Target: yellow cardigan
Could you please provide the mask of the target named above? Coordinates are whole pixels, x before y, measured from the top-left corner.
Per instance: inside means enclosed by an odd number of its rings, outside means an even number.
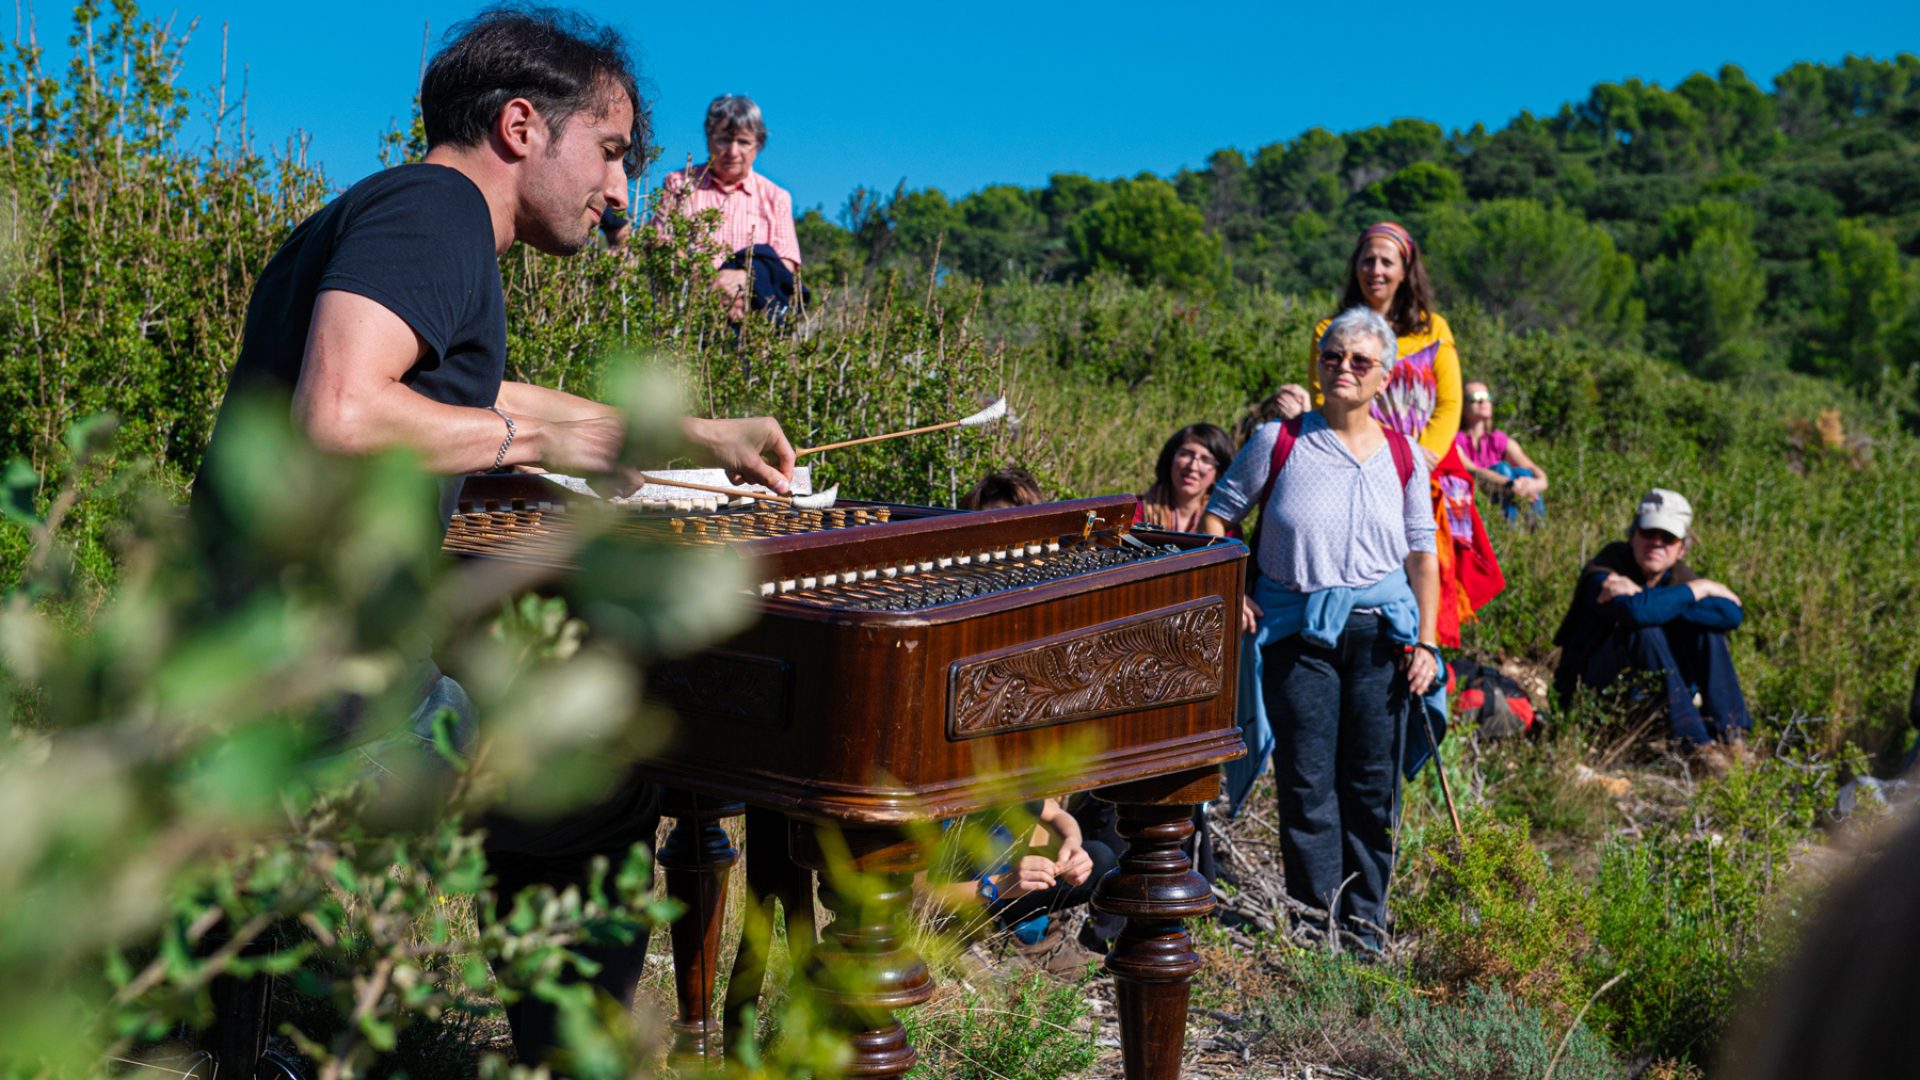
[[[1445,457],[1460,428],[1464,399],[1461,369],[1450,326],[1443,317],[1433,313],[1427,332],[1398,336],[1397,360],[1403,360],[1437,344],[1429,369],[1415,370],[1396,363],[1395,373],[1380,395],[1402,409],[1426,413],[1425,423],[1418,423],[1418,416],[1406,416],[1398,426],[1436,457]],[[1330,317],[1317,323],[1309,352],[1307,388],[1316,408],[1324,404],[1324,395],[1319,380],[1318,343],[1331,321]],[[1430,412],[1419,404],[1430,400]],[[1414,430],[1405,430],[1410,424],[1417,424]]]

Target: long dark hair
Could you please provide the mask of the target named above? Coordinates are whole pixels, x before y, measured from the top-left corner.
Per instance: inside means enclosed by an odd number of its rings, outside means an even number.
[[[1335,313],[1359,306],[1367,306],[1367,301],[1358,281],[1357,264],[1370,239],[1382,236],[1392,239],[1401,250],[1405,267],[1405,275],[1390,304],[1385,316],[1398,336],[1425,332],[1431,328],[1431,317],[1434,306],[1433,292],[1419,245],[1404,228],[1393,222],[1380,222],[1361,231],[1349,260],[1346,284]]]
[[[1189,425],[1178,430],[1163,445],[1156,463],[1154,482],[1142,497],[1146,523],[1163,527],[1170,523],[1172,504],[1172,470],[1175,457],[1182,446],[1189,441],[1200,443],[1215,460],[1218,474],[1223,476],[1234,455],[1234,445],[1228,433],[1216,425],[1204,422]]]

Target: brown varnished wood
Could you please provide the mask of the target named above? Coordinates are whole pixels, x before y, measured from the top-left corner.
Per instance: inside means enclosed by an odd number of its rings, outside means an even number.
[[[1103,786],[1230,760],[1244,752],[1232,708],[1238,661],[1238,602],[1245,549],[1233,543],[1023,589],[914,613],[793,611],[794,604],[766,602],[764,618],[724,646],[732,652],[790,662],[789,706],[783,727],[709,714],[682,726],[654,760],[660,775],[690,788],[752,801],[816,820],[888,824],[955,816],[1060,792],[1062,770],[1075,774],[1077,787]],[[1118,616],[1176,608],[1196,600],[1217,600],[1230,615],[1222,629],[1220,693],[1208,700],[1141,708],[1066,724],[956,739],[947,732],[951,669],[966,660],[1102,624]]]
[[[1129,845],[1117,868],[1099,882],[1091,904],[1098,910],[1126,918],[1126,926],[1109,953],[1105,966],[1115,979],[1125,1073],[1129,1080],[1172,1080],[1179,1075],[1192,979],[1204,963],[1192,947],[1183,920],[1206,916],[1215,905],[1207,881],[1194,870],[1182,845],[1192,836],[1194,803],[1217,796],[1221,786],[1217,770],[1193,770],[1181,774],[1097,791],[1095,796],[1118,804],[1118,831]]]
[[[645,767],[663,783],[713,799],[750,802],[794,817],[795,860],[823,872],[821,897],[833,920],[804,967],[855,1050],[849,1076],[901,1077],[917,1058],[893,1012],[925,1001],[933,990],[925,966],[901,937],[900,922],[925,853],[903,838],[902,826],[1093,787],[1119,806],[1120,831],[1132,847],[1095,892],[1095,905],[1128,921],[1107,963],[1117,982],[1126,1074],[1132,1078],[1177,1076],[1190,982],[1199,965],[1182,921],[1211,911],[1212,895],[1179,846],[1191,835],[1193,806],[1219,793],[1218,765],[1244,753],[1234,710],[1245,549],[1240,543],[1161,532],[1150,539],[1186,549],[906,612],[825,603],[798,580],[805,577],[1044,542],[1118,544],[1130,529],[1130,495],[973,514],[898,507],[887,523],[710,545],[757,560],[754,580],[795,579],[796,591],[758,598],[759,620],[728,642],[650,673],[650,693],[678,709],[682,723]],[[686,956],[698,976],[682,979],[682,1027],[703,1046],[711,1028],[711,935],[722,907],[714,893],[690,885]],[[721,856],[698,818],[690,816],[686,843],[662,849],[661,864],[684,861],[687,881],[701,880]],[[478,549],[466,554],[564,570],[564,545],[542,541],[538,556]],[[870,876],[854,888],[847,868]]]
[[[670,1059],[679,1064],[718,1063],[723,1048],[718,1045],[721,1025],[713,1010],[714,986],[719,960],[729,873],[739,856],[720,820],[744,812],[742,804],[709,799],[670,789],[662,796],[662,812],[677,819],[658,855],[669,896],[684,905],[687,912],[670,926],[678,1012],[674,1025],[675,1037]]]
[[[913,875],[927,866],[921,845],[891,830],[794,823],[794,859],[821,873],[820,899],[833,917],[806,961],[806,975],[837,1028],[848,1032],[854,1055],[844,1074],[851,1077],[896,1078],[906,1075],[918,1058],[893,1012],[924,1003],[933,995],[933,983],[924,962],[906,940],[903,923],[911,900]]]

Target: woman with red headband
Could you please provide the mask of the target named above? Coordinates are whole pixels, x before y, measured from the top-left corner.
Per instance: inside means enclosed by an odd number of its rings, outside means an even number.
[[[1449,542],[1440,544],[1441,593],[1443,601],[1439,627],[1442,644],[1459,646],[1459,626],[1502,589],[1505,583],[1472,499],[1472,477],[1453,445],[1462,420],[1463,390],[1461,367],[1450,325],[1434,310],[1433,293],[1419,246],[1405,228],[1394,222],[1379,222],[1362,230],[1350,261],[1348,277],[1336,311],[1364,305],[1384,317],[1398,336],[1397,359],[1390,379],[1375,399],[1371,411],[1378,422],[1413,439],[1425,455],[1433,482],[1436,518]],[[1316,366],[1310,357],[1305,395],[1317,407],[1325,401]],[[1330,318],[1315,327],[1314,342],[1326,331]]]

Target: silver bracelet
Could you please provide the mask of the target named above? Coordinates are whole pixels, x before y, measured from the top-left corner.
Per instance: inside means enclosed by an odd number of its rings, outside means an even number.
[[[485,407],[498,416],[505,422],[507,429],[507,434],[497,453],[493,471],[499,471],[503,469],[506,456],[515,438],[516,432],[515,421],[495,405],[489,405]]]

